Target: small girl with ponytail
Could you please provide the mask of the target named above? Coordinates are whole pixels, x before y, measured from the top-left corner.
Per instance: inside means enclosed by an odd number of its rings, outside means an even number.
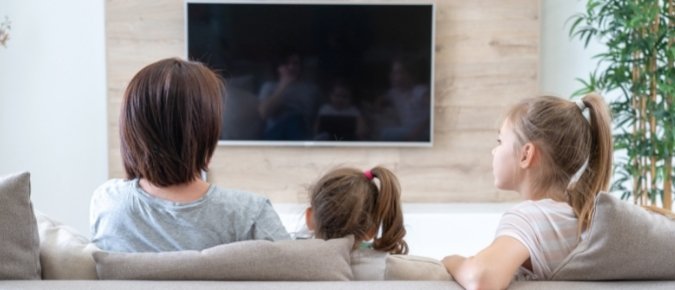
[[[496,188],[519,192],[526,200],[506,212],[501,218],[495,239],[492,244],[474,256],[467,258],[455,255],[447,257],[442,261],[454,279],[467,289],[505,289],[514,277],[537,280],[549,280],[553,272],[578,244],[591,220],[595,197],[600,192],[608,189],[612,167],[612,140],[609,110],[601,96],[588,95],[575,102],[553,97],[539,97],[524,100],[512,108],[503,122],[498,134],[497,145],[493,150],[493,172]]]
[[[342,168],[333,170],[322,177],[310,190],[310,206],[306,211],[306,222],[309,229],[313,231],[315,237],[322,239],[340,238],[349,235],[354,235],[355,243],[352,255],[352,268],[356,280],[384,280],[385,261],[388,254],[407,254],[408,248],[404,238],[406,231],[403,224],[403,216],[400,203],[400,188],[399,183],[395,175],[387,169],[382,167],[376,167],[366,172],[351,168]],[[379,180],[379,188],[375,181]]]

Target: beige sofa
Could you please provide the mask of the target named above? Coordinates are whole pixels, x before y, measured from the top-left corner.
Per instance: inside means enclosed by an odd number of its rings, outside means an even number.
[[[193,251],[167,253],[115,254],[101,252],[84,237],[69,227],[40,214],[34,214],[29,199],[30,187],[28,173],[0,178],[0,279],[0,289],[210,289],[463,289],[451,280],[438,261],[428,258],[404,256],[390,257],[387,261],[385,277],[388,281],[349,281],[352,276],[350,253],[352,242],[351,237],[326,241],[314,240],[277,242],[249,241],[219,246],[199,252]],[[675,221],[650,213],[601,193],[597,199],[594,220],[587,236],[556,272],[554,278],[562,281],[539,281],[513,282],[509,289],[675,289]]]
[[[412,289],[421,290],[430,290],[439,289],[456,290],[464,289],[455,282],[433,281],[361,281],[339,282],[242,282],[200,281],[55,281],[43,281],[0,281],[0,289],[52,289],[56,290],[85,289],[121,289],[125,290],[146,289],[208,290],[213,289],[237,289],[246,290],[250,289],[269,290],[287,289],[310,290],[325,290],[340,289],[349,290],[358,289],[381,290],[408,290]],[[675,281],[649,281],[593,282],[533,282],[514,282],[508,289],[522,290],[587,289],[600,290],[643,289],[666,290],[675,289]]]

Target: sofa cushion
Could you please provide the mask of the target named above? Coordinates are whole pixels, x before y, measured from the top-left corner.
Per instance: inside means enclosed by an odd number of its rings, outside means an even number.
[[[453,280],[451,276],[447,271],[444,265],[439,261],[431,258],[411,255],[389,255],[386,260],[384,280],[434,280],[449,281]]]
[[[350,264],[350,252],[353,245],[353,237],[344,238],[325,241],[317,239],[305,240],[275,241],[258,240],[244,241],[221,245],[200,251],[186,251],[151,253],[119,253],[98,251],[94,253],[99,279],[154,280],[248,280],[269,281],[352,280]]]
[[[675,280],[675,221],[661,215],[650,212],[640,207],[627,203],[605,193],[601,193],[597,196],[592,222],[585,238],[561,264],[554,272],[551,280]]]
[[[74,229],[50,218],[40,212],[36,212],[37,223],[40,240],[40,261],[42,269],[42,279],[78,280],[93,280],[97,279],[96,272],[96,264],[93,258],[93,252],[98,249],[94,244],[90,243],[88,239],[79,233]]]
[[[39,239],[36,222],[30,198],[30,174],[26,172],[18,174],[0,177],[0,280],[7,279],[40,279],[39,246]]]

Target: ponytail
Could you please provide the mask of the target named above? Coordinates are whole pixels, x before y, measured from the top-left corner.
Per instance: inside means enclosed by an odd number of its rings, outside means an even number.
[[[594,94],[590,94],[583,97],[580,101],[583,104],[580,108],[582,112],[585,105],[590,114],[589,122],[590,128],[590,153],[588,158],[587,165],[576,182],[568,189],[569,197],[569,203],[573,209],[579,220],[579,232],[583,231],[590,223],[593,212],[595,196],[600,192],[608,190],[611,176],[613,148],[611,130],[611,117],[607,106],[602,97]]]
[[[593,211],[595,198],[599,192],[608,190],[612,168],[612,156],[613,152],[610,114],[606,104],[601,96],[591,94],[574,103],[558,97],[547,96],[525,99],[511,109],[506,118],[513,126],[517,141],[517,146],[521,146],[528,142],[535,144],[542,151],[541,158],[542,165],[534,174],[533,189],[548,198],[568,202],[579,221],[578,229],[580,234],[589,224]],[[579,176],[577,182],[572,181],[574,176]],[[588,120],[584,115],[585,111],[589,116]]]
[[[375,167],[370,171],[374,177],[378,178],[380,182],[380,188],[378,196],[376,200],[374,216],[374,224],[381,227],[379,233],[376,234],[373,245],[376,250],[387,252],[394,254],[408,254],[408,248],[407,244],[403,239],[406,234],[405,228],[403,224],[403,215],[400,203],[400,185],[395,175],[387,169],[382,167]]]
[[[366,172],[352,168],[342,168],[333,170],[322,177],[310,190],[310,202],[312,209],[312,216],[314,227],[314,233],[317,238],[328,239],[339,238],[349,235],[355,235],[355,247],[363,241],[371,238],[374,232],[373,249],[394,254],[407,254],[408,246],[403,239],[406,233],[403,221],[403,216],[400,204],[400,188],[398,180],[392,172],[382,167],[376,167]],[[380,189],[376,184],[374,178],[378,178]]]

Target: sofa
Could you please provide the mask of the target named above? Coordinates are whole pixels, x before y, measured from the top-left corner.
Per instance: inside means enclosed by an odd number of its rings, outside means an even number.
[[[350,281],[353,277],[350,254],[353,243],[352,237],[331,240],[265,241],[247,241],[223,245],[204,250],[160,253],[110,253],[99,250],[77,231],[33,210],[30,201],[30,174],[22,173],[0,178],[0,285],[0,289],[191,289],[388,289],[462,289],[447,273],[439,261],[424,257],[393,255],[387,258],[383,281]],[[585,238],[555,272],[553,281],[514,281],[508,289],[675,289],[675,221],[646,211],[605,194],[601,194],[597,197],[593,222]]]
[[[358,289],[381,290],[409,290],[413,289],[420,290],[459,290],[463,288],[454,282],[432,281],[365,281],[331,282],[314,281],[302,282],[257,282],[251,281],[247,282],[221,281],[108,281],[67,281],[57,280],[49,281],[43,280],[41,281],[0,281],[0,289],[52,289],[56,290],[85,289],[122,289],[126,290],[145,289],[207,290],[214,289],[237,289],[246,290],[250,289],[269,290],[289,289],[306,290],[347,290]],[[668,290],[675,289],[675,281],[631,281],[609,282],[595,282],[529,281],[527,282],[514,282],[508,289],[521,290],[592,289],[594,290],[641,289]]]

